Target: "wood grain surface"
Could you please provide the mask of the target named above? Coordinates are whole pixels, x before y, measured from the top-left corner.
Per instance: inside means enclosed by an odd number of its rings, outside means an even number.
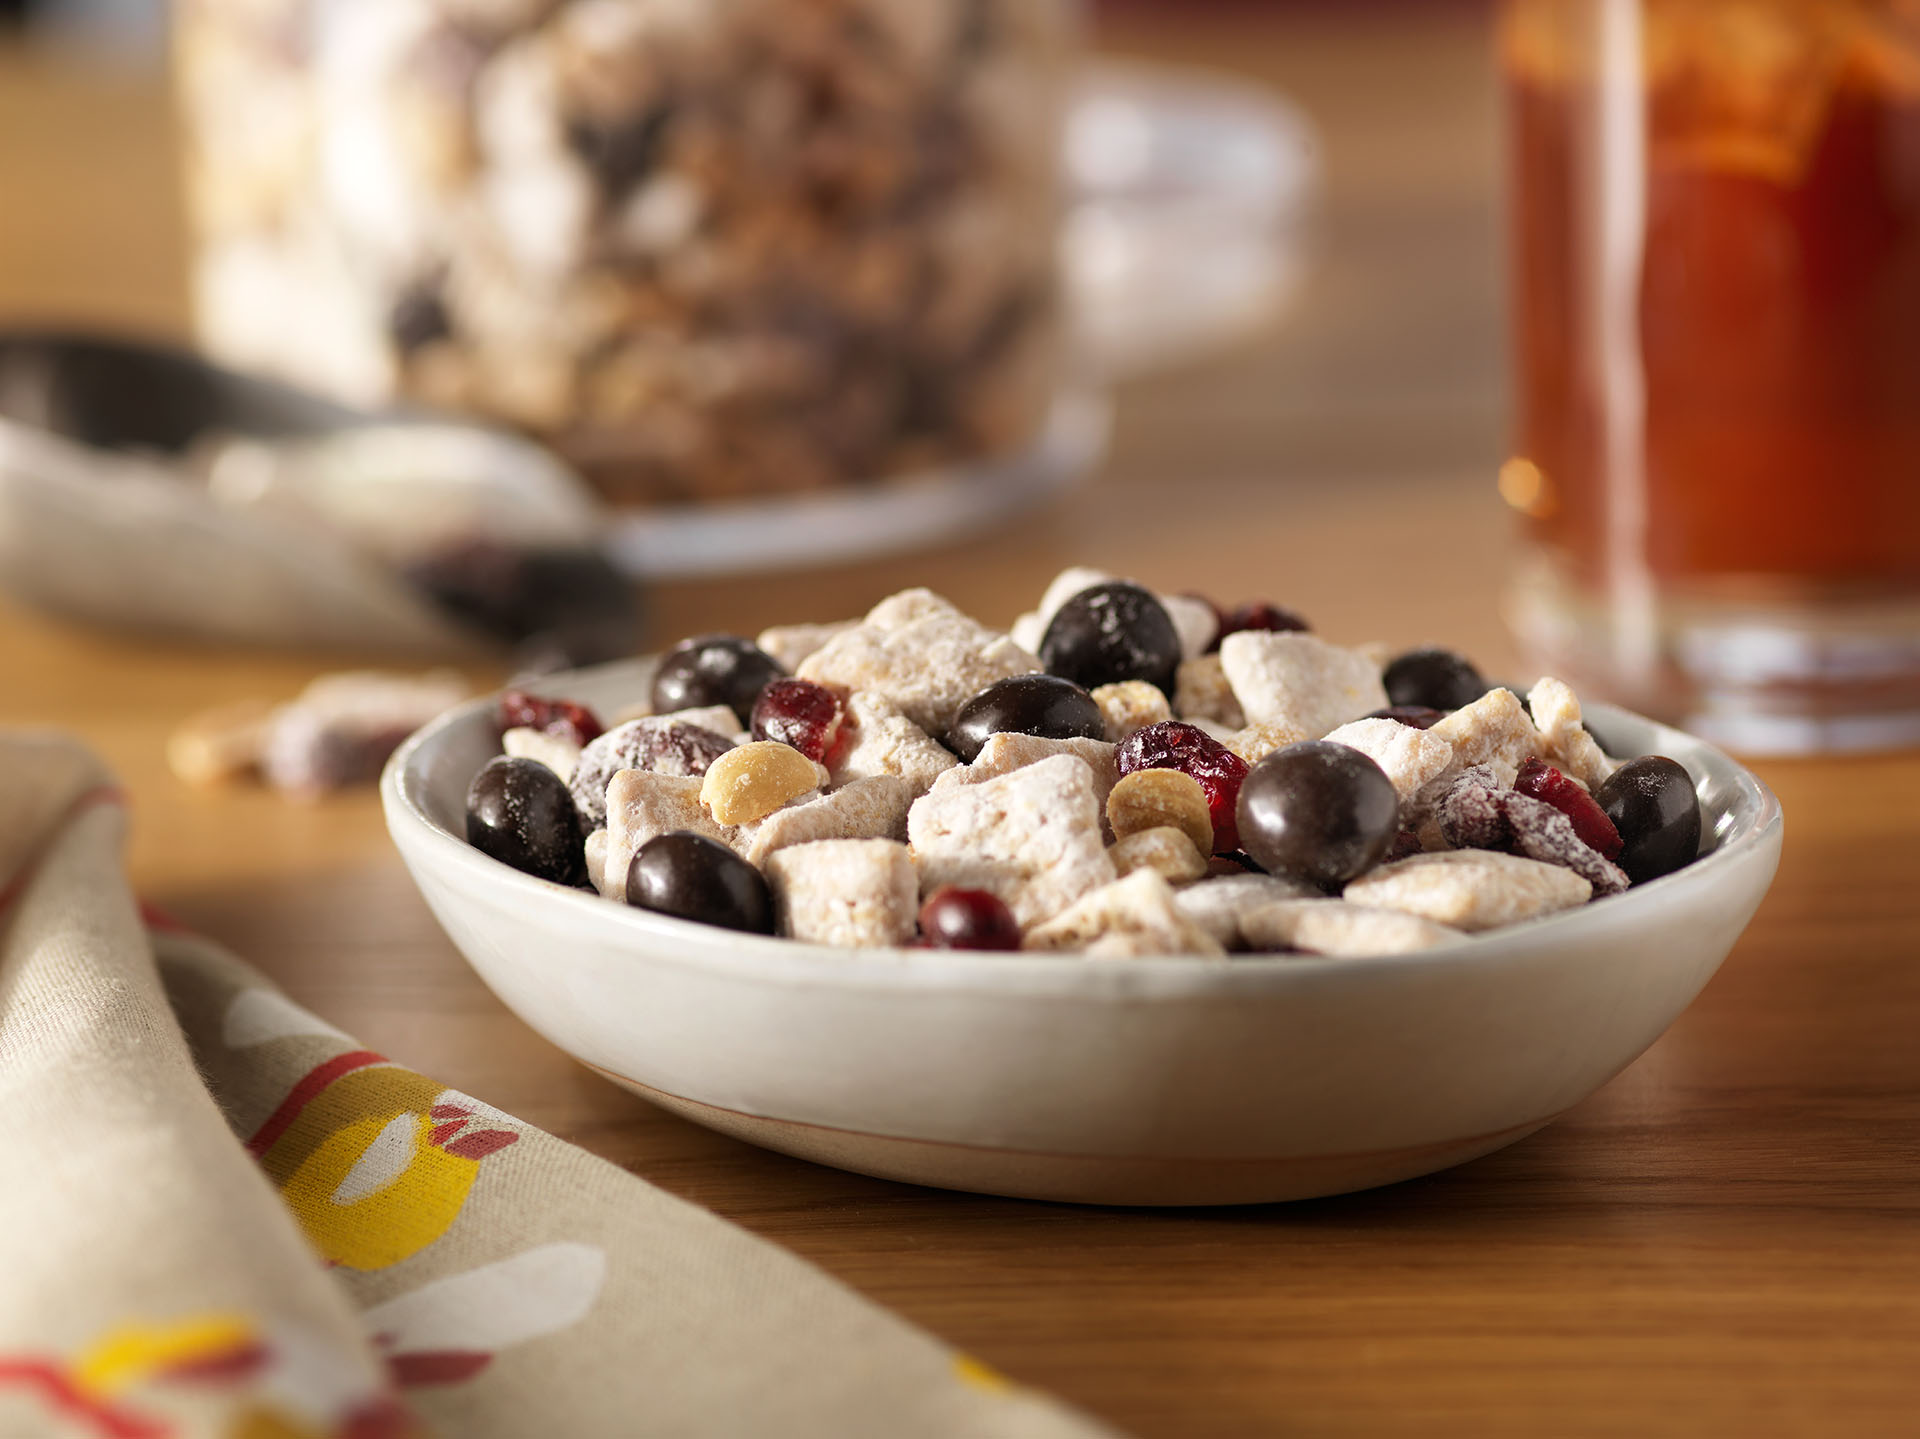
[[[1600,1093],[1538,1136],[1453,1172],[1367,1194],[1281,1207],[1196,1212],[1099,1210],[956,1195],[867,1180],[761,1152],[694,1127],[615,1089],[530,1034],[471,977],[409,885],[367,793],[300,807],[248,789],[191,790],[164,770],[164,736],[191,711],[230,698],[285,695],[340,658],[251,654],[91,633],[0,606],[0,723],[62,726],[86,736],[124,776],[134,797],[130,866],[142,894],[250,957],[304,1002],[369,1043],[782,1243],[952,1342],[1141,1436],[1364,1435],[1912,1435],[1920,1426],[1920,755],[1761,765],[1788,813],[1787,852],[1773,894],[1719,976],[1662,1041]],[[823,574],[772,575],[667,586],[652,596],[653,637],[847,614],[908,583],[928,583],[986,618],[1009,620],[1064,563],[1096,562],[1160,585],[1296,604],[1335,639],[1453,640],[1497,672],[1514,665],[1497,613],[1512,540],[1491,483],[1504,428],[1494,107],[1483,35],[1467,11],[1364,8],[1361,18],[1126,19],[1104,42],[1165,59],[1237,69],[1286,88],[1320,123],[1326,172],[1308,288],[1278,328],[1229,354],[1128,387],[1111,458],[1086,487],[991,537]],[[163,87],[152,75],[16,56],[0,57],[0,318],[58,317],[169,332],[184,328],[183,245]]]

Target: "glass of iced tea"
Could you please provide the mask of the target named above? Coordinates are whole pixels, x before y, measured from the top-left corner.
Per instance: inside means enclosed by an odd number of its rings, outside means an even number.
[[[1512,597],[1512,621],[1535,662],[1631,704],[1754,753],[1894,747],[1920,743],[1920,0],[1506,0],[1499,39],[1510,113],[1518,426],[1516,453],[1501,470],[1501,494],[1524,515],[1531,556]]]

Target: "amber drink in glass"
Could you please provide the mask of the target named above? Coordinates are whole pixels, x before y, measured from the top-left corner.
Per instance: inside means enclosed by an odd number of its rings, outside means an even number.
[[[1500,475],[1502,494],[1524,514],[1531,559],[1511,599],[1514,624],[1536,663],[1753,753],[1878,748],[1920,743],[1920,0],[1509,0],[1502,17],[1501,60],[1509,96],[1518,399],[1517,450]]]

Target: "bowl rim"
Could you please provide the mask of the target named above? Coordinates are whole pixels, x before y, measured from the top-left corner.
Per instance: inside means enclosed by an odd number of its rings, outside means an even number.
[[[1785,818],[1778,797],[1750,770],[1707,741],[1615,706],[1586,704],[1587,717],[1605,727],[1623,721],[1650,727],[1661,750],[1680,749],[1698,786],[1706,777],[1730,781],[1739,800],[1723,812],[1734,821],[1692,865],[1598,902],[1471,936],[1465,942],[1410,953],[1355,956],[1232,954],[1226,963],[1189,955],[1153,955],[1097,964],[1078,954],[840,947],[726,930],[615,903],[596,893],[528,875],[482,853],[434,819],[423,803],[426,763],[452,732],[497,706],[498,689],[448,710],[403,740],[384,768],[379,787],[388,830],[411,871],[418,852],[531,906],[529,920],[549,912],[548,929],[591,927],[602,944],[630,935],[636,959],[718,971],[783,986],[879,989],[1012,989],[1061,997],[1190,995],[1198,991],[1236,994],[1361,973],[1536,962],[1565,942],[1656,917],[1659,899],[1701,898],[1744,862],[1781,841]],[[642,673],[653,655],[540,677],[540,687],[565,695],[571,685],[628,667]]]

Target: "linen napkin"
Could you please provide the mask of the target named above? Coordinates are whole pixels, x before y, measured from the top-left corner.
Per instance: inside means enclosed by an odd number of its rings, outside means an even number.
[[[432,1433],[494,1439],[600,1435],[1081,1439],[1109,1432],[947,1348],[790,1255],[583,1152],[373,1053],[298,1006],[214,944],[143,919],[120,871],[123,807],[110,779],[86,751],[63,737],[0,734],[0,1435],[5,1439],[407,1439]]]

